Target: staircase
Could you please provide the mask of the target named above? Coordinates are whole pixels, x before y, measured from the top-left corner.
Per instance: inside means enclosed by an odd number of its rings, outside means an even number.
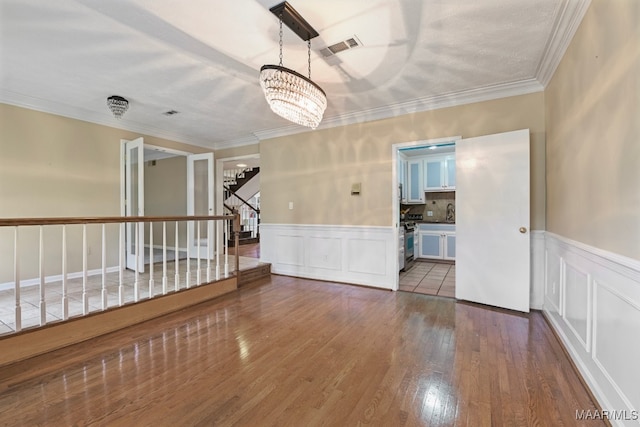
[[[229,214],[240,213],[240,230],[235,230],[231,228],[228,238],[228,244],[230,247],[234,246],[236,233],[238,233],[239,241],[240,245],[259,242],[260,205],[259,184],[258,178],[259,168],[249,168],[245,169],[224,170],[224,208]]]

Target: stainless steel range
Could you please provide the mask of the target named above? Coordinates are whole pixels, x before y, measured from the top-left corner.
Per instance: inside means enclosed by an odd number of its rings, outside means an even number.
[[[415,222],[411,221],[412,222],[407,221],[402,223],[401,224],[404,230],[404,252],[405,256],[404,271],[409,270],[413,264],[414,260],[414,240]]]

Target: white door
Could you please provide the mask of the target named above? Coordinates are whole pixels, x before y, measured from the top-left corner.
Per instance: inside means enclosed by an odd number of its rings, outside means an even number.
[[[143,138],[139,138],[125,143],[125,216],[144,216],[144,145]],[[144,272],[144,223],[127,223],[126,228],[126,267],[135,271],[136,259],[138,259],[138,272]],[[137,229],[137,240],[136,237],[136,227]],[[140,252],[140,256],[136,255]]]
[[[529,129],[460,140],[456,144],[456,201],[456,298],[479,303],[525,312],[529,312],[530,282],[530,195]]]
[[[205,154],[189,155],[187,158],[187,175],[188,179],[187,200],[187,215],[214,215],[214,180],[213,170],[214,158],[213,153],[203,153]],[[214,248],[213,223],[206,221],[198,222],[189,222],[189,240],[190,244],[189,251],[190,257],[213,258]]]

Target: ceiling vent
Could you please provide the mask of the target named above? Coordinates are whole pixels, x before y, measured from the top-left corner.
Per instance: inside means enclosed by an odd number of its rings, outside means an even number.
[[[325,58],[335,55],[340,52],[351,49],[361,46],[361,43],[357,37],[354,36],[350,38],[339,42],[322,49],[320,51]]]

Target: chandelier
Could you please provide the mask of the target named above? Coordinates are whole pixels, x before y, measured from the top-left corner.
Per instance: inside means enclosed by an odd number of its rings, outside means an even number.
[[[260,83],[267,101],[272,111],[282,117],[292,122],[315,129],[320,123],[327,105],[326,94],[318,85],[311,80],[311,39],[319,35],[286,1],[271,8],[270,11],[279,17],[280,28],[279,37],[280,59],[279,65],[263,65],[260,70]],[[283,34],[282,29],[283,22],[308,44],[308,78],[297,72],[283,66],[282,59]]]
[[[129,102],[124,98],[120,96],[114,96],[107,97],[107,104],[109,108],[113,114],[119,120],[127,110],[129,106]]]

